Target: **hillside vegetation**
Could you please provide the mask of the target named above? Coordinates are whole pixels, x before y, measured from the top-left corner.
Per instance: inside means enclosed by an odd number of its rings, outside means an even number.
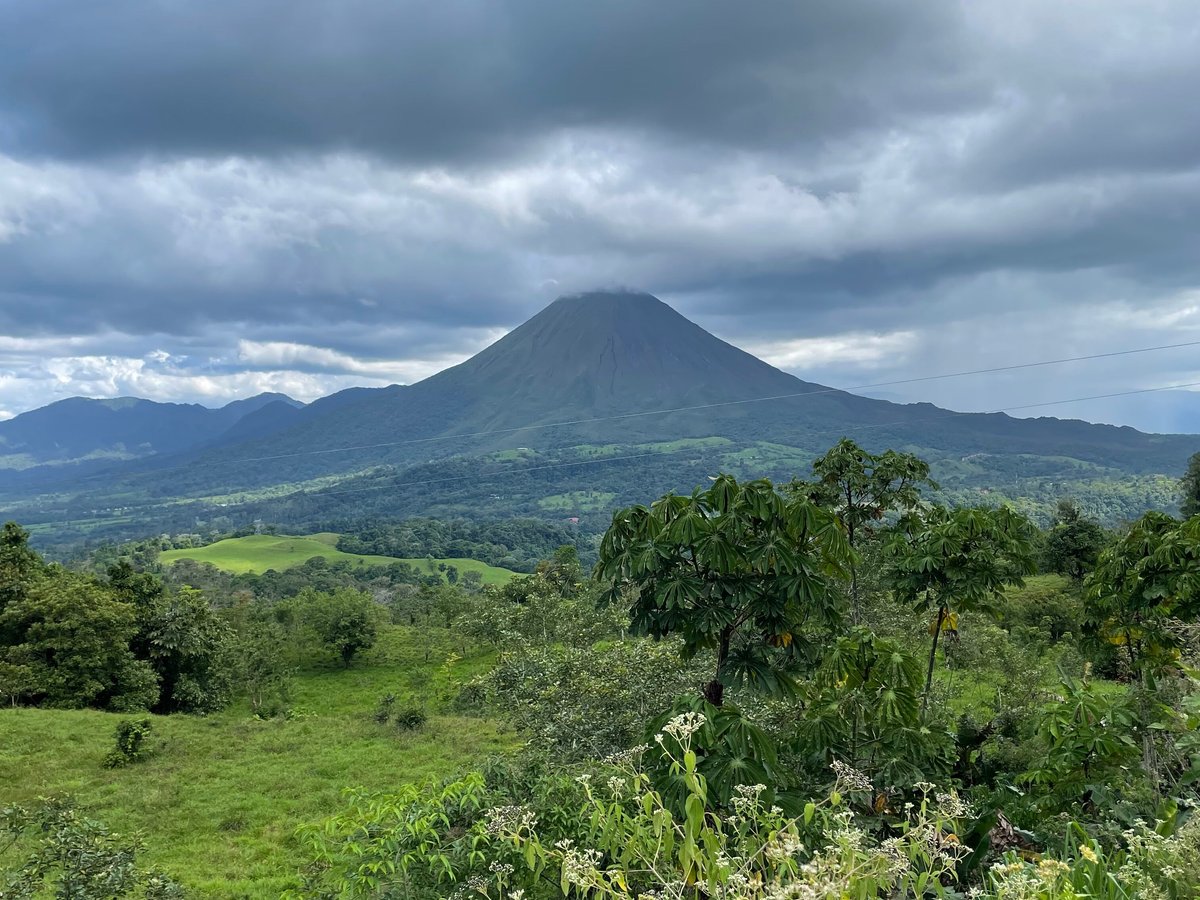
[[[282,572],[234,575],[189,558],[161,567],[162,537],[101,553],[72,570],[45,561],[13,522],[0,530],[0,693],[13,708],[0,713],[11,746],[0,752],[0,871],[21,899],[58,894],[76,900],[174,900],[186,896],[338,900],[469,898],[609,900],[1196,900],[1200,887],[1200,453],[1177,486],[1187,520],[1150,510],[1120,529],[1107,529],[1065,497],[1044,529],[1011,505],[944,505],[927,461],[904,451],[874,453],[843,439],[785,484],[724,473],[614,514],[587,569],[570,543],[502,586],[317,556]],[[419,519],[316,540],[359,548],[408,546],[441,530]]]
[[[290,717],[261,720],[252,716],[244,701],[208,717],[151,716],[154,751],[140,765],[106,769],[102,763],[120,714],[92,710],[0,709],[0,806],[29,803],[42,796],[68,795],[118,832],[147,836],[146,863],[162,867],[199,896],[223,900],[272,900],[299,882],[295,828],[335,812],[348,785],[377,791],[448,775],[515,746],[516,738],[495,721],[445,712],[439,697],[454,696],[458,684],[488,666],[491,654],[463,643],[437,628],[416,629],[389,627],[351,670],[311,654],[294,679]],[[381,695],[396,694],[398,704],[430,704],[431,719],[423,728],[404,732],[371,717]],[[8,860],[0,853],[0,873]]]
[[[1018,502],[1045,523],[1058,496],[1071,494],[1108,525],[1134,518],[1146,508],[1173,509],[1161,487],[1179,477],[1200,436],[1148,435],[1124,428],[1056,418],[1019,419],[1003,414],[963,414],[924,404],[894,404],[803,381],[715,337],[651,295],[609,291],[559,299],[474,357],[412,385],[342,391],[297,410],[274,402],[243,417],[217,444],[188,449],[165,466],[154,458],[96,467],[48,466],[23,472],[0,470],[0,510],[38,529],[40,546],[60,546],[104,536],[141,537],[147,531],[238,530],[259,518],[295,531],[341,530],[345,518],[392,519],[409,516],[473,519],[530,516],[549,521],[580,518],[580,527],[598,535],[615,509],[670,490],[687,490],[719,470],[784,481],[843,435],[876,452],[894,446],[927,458],[955,502],[986,502],[993,495]]]
[[[282,571],[301,565],[313,558],[321,558],[334,562],[347,562],[357,566],[389,566],[401,561],[421,570],[442,565],[455,567],[460,573],[479,572],[484,584],[502,584],[516,573],[468,558],[406,558],[348,553],[338,550],[337,544],[342,535],[327,532],[304,536],[276,535],[251,535],[221,540],[202,547],[163,551],[158,559],[166,566],[184,558],[210,564],[230,573],[261,573],[271,569]]]

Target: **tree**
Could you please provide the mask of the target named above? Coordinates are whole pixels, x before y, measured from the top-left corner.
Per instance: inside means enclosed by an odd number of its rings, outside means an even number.
[[[1200,516],[1182,523],[1161,512],[1148,512],[1132,525],[1128,533],[1103,553],[1085,588],[1085,632],[1094,638],[1121,647],[1134,674],[1154,676],[1179,665],[1179,637],[1171,625],[1178,620],[1194,620],[1200,613]]]
[[[135,897],[144,900],[178,900],[184,896],[182,889],[160,872],[143,870],[137,866],[137,858],[144,848],[139,839],[125,839],[108,831],[102,824],[86,818],[65,800],[43,800],[34,808],[10,807],[0,811],[0,833],[5,837],[5,849],[12,852],[14,865],[5,873],[3,896],[17,898],[52,896],[74,900],[118,900]]]
[[[931,733],[923,727],[920,716],[920,696],[923,672],[919,659],[898,641],[882,638],[860,627],[837,639],[805,688],[804,705],[798,716],[797,727],[801,745],[819,756],[822,766],[835,758],[893,785],[930,779]]]
[[[292,669],[283,652],[287,639],[286,630],[278,623],[266,620],[254,620],[247,623],[237,636],[235,657],[237,678],[245,692],[253,715],[265,718],[283,712],[290,698]]]
[[[54,570],[29,584],[24,596],[8,605],[0,616],[0,632],[10,636],[10,646],[0,651],[0,660],[24,679],[26,700],[58,707],[92,706],[116,710],[149,708],[158,697],[158,680],[147,662],[136,659],[128,645],[137,630],[136,613],[132,605],[119,601],[106,586],[80,574]]]
[[[356,654],[375,645],[381,610],[369,593],[344,588],[330,594],[320,594],[310,590],[303,592],[298,598],[306,624],[312,627],[324,645],[338,654],[345,666],[349,667]]]
[[[1045,541],[1044,554],[1046,567],[1051,571],[1068,576],[1078,583],[1092,570],[1109,539],[1103,528],[1095,521],[1084,517],[1075,503],[1069,499],[1061,499],[1058,503],[1056,515]]]
[[[1093,640],[1121,648],[1138,686],[1138,699],[1142,722],[1149,725],[1155,678],[1179,668],[1181,640],[1175,623],[1195,620],[1200,614],[1200,515],[1181,522],[1161,512],[1148,512],[1132,525],[1128,533],[1102,554],[1098,563],[1086,584],[1084,632]],[[1143,728],[1143,769],[1154,779],[1159,774],[1151,729]]]
[[[1185,519],[1200,513],[1200,451],[1190,457],[1185,475],[1181,478],[1180,487],[1182,493],[1181,512]]]
[[[702,650],[715,650],[715,672],[703,691],[707,701],[721,706],[725,686],[745,681],[763,689],[782,689],[792,682],[771,665],[766,652],[773,647],[796,647],[804,642],[806,627],[831,627],[840,620],[841,610],[831,579],[843,573],[851,552],[837,517],[829,510],[798,493],[786,498],[766,479],[740,484],[730,475],[720,475],[707,490],[696,489],[690,496],[666,495],[647,508],[639,505],[617,512],[601,543],[596,574],[609,583],[608,599],[631,602],[632,629],[658,637],[679,633],[685,661]]]
[[[234,633],[212,610],[201,592],[185,586],[170,594],[159,578],[151,573],[138,572],[128,562],[122,561],[108,568],[109,582],[118,598],[135,608],[138,629],[131,642],[131,648],[136,656],[149,662],[159,679],[160,695],[152,710],[159,713],[186,712],[210,712],[222,708],[229,701],[232,663],[229,659]]]
[[[517,645],[563,644],[576,647],[589,647],[598,640],[615,635],[629,627],[622,611],[614,605],[600,606],[594,587],[579,580],[582,576],[576,563],[573,577],[564,576],[563,570],[543,564],[534,575],[513,578],[503,586],[488,586],[477,596],[470,599],[461,625],[467,633],[502,649]]]
[[[184,586],[158,606],[155,617],[143,623],[143,632],[149,646],[149,661],[159,677],[161,686],[159,701],[154,708],[154,712],[210,712],[224,707],[230,700],[233,639],[233,632],[211,609],[201,593]]]
[[[28,544],[29,534],[16,523],[10,521],[5,524],[0,532],[0,615],[4,612],[7,605],[23,597],[33,579],[45,572],[45,566],[40,557]],[[4,641],[4,633],[0,630],[0,642]]]
[[[1023,585],[1023,576],[1036,572],[1032,552],[1034,529],[1027,519],[1007,508],[948,508],[936,505],[905,517],[888,542],[888,554],[891,558],[890,581],[898,599],[936,613],[929,629],[932,636],[927,665],[921,712],[927,707],[939,639],[944,630],[956,635],[959,612],[990,611],[1006,587]]]
[[[938,485],[929,478],[930,466],[915,455],[889,450],[879,455],[871,454],[848,438],[844,438],[823,456],[814,461],[812,468],[819,481],[814,485],[798,484],[794,489],[811,490],[815,500],[835,510],[843,523],[851,548],[857,551],[862,541],[889,512],[913,510],[920,501],[922,484],[937,489]],[[852,556],[849,563],[852,618],[856,624],[860,621],[858,567]]]

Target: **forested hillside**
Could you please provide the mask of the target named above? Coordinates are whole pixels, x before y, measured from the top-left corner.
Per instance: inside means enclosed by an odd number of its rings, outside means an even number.
[[[342,549],[278,571],[238,574],[179,555],[258,538],[287,544],[301,539],[261,534],[215,542],[187,533],[103,548],[71,569],[45,562],[11,522],[0,540],[0,723],[11,740],[0,760],[1,871],[21,897],[55,884],[77,884],[80,900],[144,897],[437,898],[461,892],[516,897],[775,897],[1192,898],[1200,891],[1200,681],[1200,454],[1177,487],[1187,520],[1152,511],[1111,530],[1063,497],[1042,529],[1010,505],[942,504],[929,462],[903,451],[872,452],[842,440],[784,483],[718,474],[689,490],[618,510],[585,569],[573,544],[547,551],[533,573],[490,585],[397,554],[486,548],[489,540],[541,547],[561,534],[529,521],[502,526],[415,520],[315,539]]]
[[[101,468],[70,466],[0,477],[0,507],[33,527],[42,547],[62,546],[98,537],[138,536],[147,530],[236,529],[260,519],[298,531],[326,530],[336,521],[423,516],[490,519],[531,516],[557,522],[575,518],[598,534],[614,509],[672,489],[683,490],[720,470],[784,480],[844,435],[875,451],[896,446],[929,459],[948,499],[957,502],[1011,501],[1045,523],[1058,496],[1068,494],[1109,525],[1131,518],[1148,508],[1174,510],[1170,487],[1200,443],[1195,435],[1146,435],[1131,429],[1056,418],[1020,419],[1001,414],[962,414],[925,404],[906,405],[871,399],[799,380],[710,335],[649,294],[593,293],[561,298],[475,357],[411,386],[343,391],[298,410],[274,402],[243,418],[208,449],[194,447]]]

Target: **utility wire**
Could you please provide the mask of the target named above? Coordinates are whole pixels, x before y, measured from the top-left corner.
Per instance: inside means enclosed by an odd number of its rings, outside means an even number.
[[[1200,386],[1199,381],[1187,383],[1083,397],[1050,401],[1006,407],[979,413],[953,411],[944,414],[880,423],[862,424],[846,428],[807,432],[806,436],[816,436],[847,433],[856,430],[865,430],[907,425],[915,421],[926,421],[946,419],[960,416],[997,414],[1043,407],[1066,404]],[[322,496],[326,496],[387,488],[399,488],[478,478],[485,484],[487,479],[531,471],[669,455],[698,449],[694,447],[683,447],[678,449],[620,457],[610,457],[521,468],[515,468],[503,473],[487,473],[482,476],[466,475],[398,483],[351,489],[313,492]]]
[[[699,411],[748,404],[911,384],[946,379],[1027,369],[1189,347],[1200,346],[1200,340],[1181,343],[1032,362],[859,385],[842,388],[829,388],[677,407],[526,425],[350,446],[297,451],[287,453],[229,459],[227,463],[264,462],[303,456],[329,454],[453,440],[588,424],[685,412]],[[1123,396],[1116,394],[1103,396]]]

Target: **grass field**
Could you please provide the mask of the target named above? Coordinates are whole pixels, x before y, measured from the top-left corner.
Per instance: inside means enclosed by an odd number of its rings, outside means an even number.
[[[280,571],[299,565],[314,557],[322,557],[331,561],[348,561],[355,565],[388,565],[404,561],[423,571],[427,570],[427,560],[423,558],[399,559],[394,557],[345,553],[335,548],[340,535],[326,532],[307,536],[257,535],[226,539],[200,548],[164,551],[160,556],[161,563],[168,564],[184,558],[210,563],[221,569],[234,573],[263,572],[269,569]],[[462,558],[434,559],[435,566],[440,563],[456,566],[460,574],[470,571],[480,571],[484,584],[503,584],[513,577],[513,572],[472,559]]]
[[[70,795],[95,818],[121,833],[142,832],[148,847],[142,862],[163,868],[198,896],[226,900],[274,899],[292,883],[301,860],[293,835],[298,825],[319,821],[339,807],[343,789],[355,786],[384,791],[401,783],[446,776],[517,744],[516,738],[492,721],[438,714],[439,700],[453,694],[456,684],[490,665],[490,655],[470,650],[454,661],[464,648],[447,630],[392,628],[350,670],[323,659],[298,675],[292,703],[308,717],[258,722],[242,704],[210,717],[184,716],[152,717],[158,752],[147,761],[114,771],[100,766],[121,715],[89,711],[0,709],[0,807],[53,795]],[[374,722],[369,715],[385,692],[428,703],[433,714],[423,730],[407,733]]]

